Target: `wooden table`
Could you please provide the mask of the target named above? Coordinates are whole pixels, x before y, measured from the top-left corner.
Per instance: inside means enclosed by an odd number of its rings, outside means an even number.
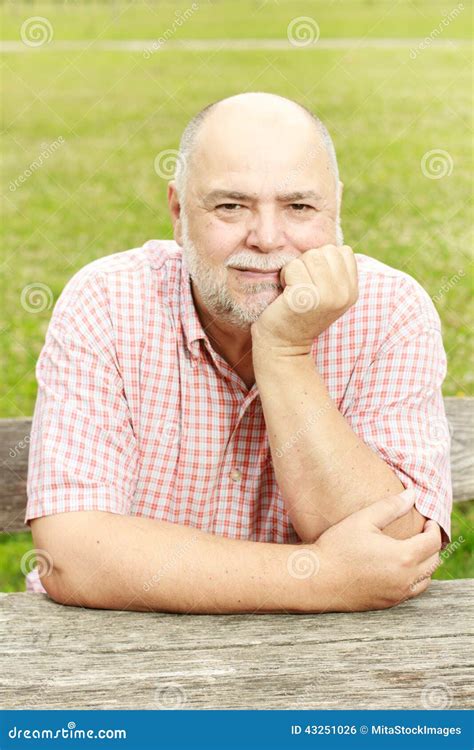
[[[92,610],[58,605],[45,595],[21,593],[0,594],[0,707],[5,708],[63,709],[364,709],[471,708],[474,682],[469,670],[472,660],[472,582],[468,580],[434,581],[424,595],[389,610],[350,614],[294,615],[192,615]]]

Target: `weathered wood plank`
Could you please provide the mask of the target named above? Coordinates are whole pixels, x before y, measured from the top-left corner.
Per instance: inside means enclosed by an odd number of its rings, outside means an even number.
[[[42,594],[0,594],[0,708],[156,709],[163,708],[204,709],[418,708],[470,708],[473,697],[472,661],[473,581],[434,581],[424,594],[390,610],[348,614],[296,615],[191,615],[93,610],[58,605]]]
[[[26,530],[23,522],[26,504],[26,484],[28,457],[29,437],[31,426],[31,419],[2,419],[0,423],[0,531],[16,532]],[[451,464],[454,497],[456,501],[464,501],[474,498],[474,398],[464,398],[460,399],[447,397],[444,401],[452,435]]]
[[[445,398],[444,402],[451,434],[451,464],[454,501],[460,502],[474,498],[474,398]]]

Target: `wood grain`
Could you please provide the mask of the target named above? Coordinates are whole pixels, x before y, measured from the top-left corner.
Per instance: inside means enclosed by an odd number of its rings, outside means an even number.
[[[473,698],[472,659],[473,587],[472,580],[434,581],[425,593],[392,609],[365,613],[219,615],[193,615],[92,610],[58,605],[43,594],[0,594],[0,708],[76,709],[364,709],[471,708]]]

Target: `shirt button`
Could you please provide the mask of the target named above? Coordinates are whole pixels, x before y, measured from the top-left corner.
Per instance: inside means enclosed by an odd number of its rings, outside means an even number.
[[[242,473],[239,469],[233,469],[230,473],[230,478],[233,480],[231,481],[237,482],[241,479]]]

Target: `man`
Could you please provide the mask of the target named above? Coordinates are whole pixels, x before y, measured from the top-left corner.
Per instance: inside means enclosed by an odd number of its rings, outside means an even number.
[[[168,197],[175,241],[148,241],[145,246],[99,259],[81,269],[66,286],[55,308],[37,368],[39,388],[31,439],[26,521],[31,523],[44,589],[58,603],[90,607],[199,613],[352,611],[390,607],[425,590],[439,561],[438,550],[450,540],[449,436],[441,394],[446,365],[438,316],[428,295],[412,277],[366,256],[354,254],[343,242],[340,217],[342,191],[333,144],[322,123],[298,103],[269,93],[245,93],[211,104],[187,126],[181,141],[175,181],[169,184]]]

